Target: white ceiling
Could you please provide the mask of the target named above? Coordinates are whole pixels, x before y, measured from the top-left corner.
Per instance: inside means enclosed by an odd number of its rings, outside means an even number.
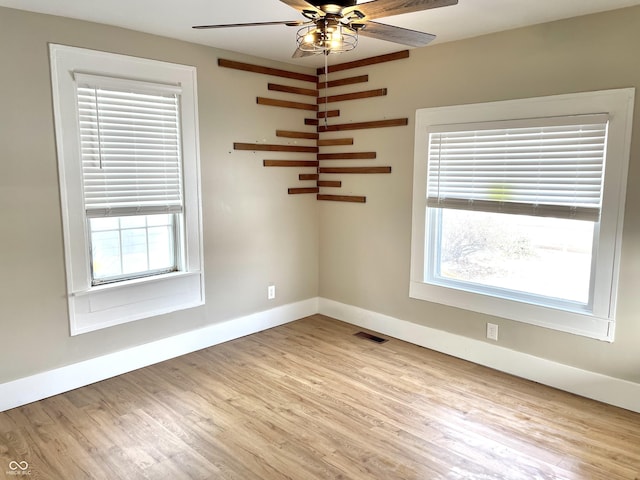
[[[112,0],[102,1],[80,0],[0,0],[1,6],[74,18],[112,25],[193,42],[303,66],[320,66],[323,61],[322,55],[292,60],[291,55],[295,49],[296,28],[283,25],[206,30],[192,30],[191,25],[291,20],[303,19],[296,10],[277,0]],[[554,20],[631,6],[640,4],[640,0],[459,0],[459,5],[390,17],[376,21],[435,34],[437,38],[431,45]],[[331,63],[340,63],[401,50],[407,47],[393,43],[361,37],[355,50],[346,54],[330,56]]]

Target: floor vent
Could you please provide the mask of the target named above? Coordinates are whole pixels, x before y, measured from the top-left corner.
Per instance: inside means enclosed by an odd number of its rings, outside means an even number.
[[[354,336],[355,336],[369,340],[379,344],[384,343],[388,341],[388,339],[383,338],[364,332],[361,331],[354,334]]]

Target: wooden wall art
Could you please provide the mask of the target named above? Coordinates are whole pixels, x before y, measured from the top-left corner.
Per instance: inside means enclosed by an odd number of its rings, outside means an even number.
[[[361,203],[367,202],[365,196],[328,193],[342,187],[342,180],[329,180],[322,174],[391,174],[391,166],[372,166],[368,163],[378,157],[375,151],[354,151],[350,148],[356,143],[351,135],[340,138],[323,138],[322,133],[393,127],[408,125],[408,118],[378,119],[362,122],[328,121],[329,117],[338,120],[342,112],[338,109],[330,109],[328,104],[369,99],[387,95],[387,89],[360,90],[344,94],[330,95],[332,88],[369,82],[369,75],[363,75],[326,80],[325,68],[318,68],[315,76],[228,60],[218,59],[218,66],[313,84],[310,89],[270,82],[266,85],[268,90],[292,95],[291,101],[264,97],[256,97],[257,104],[262,106],[293,109],[313,112],[312,118],[304,118],[304,127],[314,127],[313,131],[276,130],[276,137],[287,139],[301,139],[313,142],[314,146],[302,146],[286,144],[234,143],[234,150],[274,152],[295,152],[306,155],[312,154],[315,159],[293,160],[263,159],[263,167],[315,168],[316,173],[301,173],[297,176],[302,185],[289,188],[288,194],[316,194],[316,200]],[[328,66],[328,74],[357,68],[402,59],[409,57],[409,50],[346,63]],[[344,145],[346,151],[327,153],[321,149]],[[368,160],[367,165],[353,166],[353,160]],[[349,161],[348,166],[335,166],[342,161]]]

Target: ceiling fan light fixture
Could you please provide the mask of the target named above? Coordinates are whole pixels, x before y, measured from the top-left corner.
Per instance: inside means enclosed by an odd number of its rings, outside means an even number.
[[[357,31],[339,22],[332,24],[325,22],[319,21],[316,25],[306,26],[298,30],[296,38],[298,49],[305,52],[330,54],[331,53],[341,53],[353,50],[357,45],[358,39],[358,35]]]

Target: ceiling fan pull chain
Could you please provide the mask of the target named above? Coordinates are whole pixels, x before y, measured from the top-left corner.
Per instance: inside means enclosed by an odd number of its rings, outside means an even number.
[[[328,64],[328,57],[329,51],[324,51],[325,74],[325,113],[324,120],[325,128],[328,127],[328,83],[329,79]]]

